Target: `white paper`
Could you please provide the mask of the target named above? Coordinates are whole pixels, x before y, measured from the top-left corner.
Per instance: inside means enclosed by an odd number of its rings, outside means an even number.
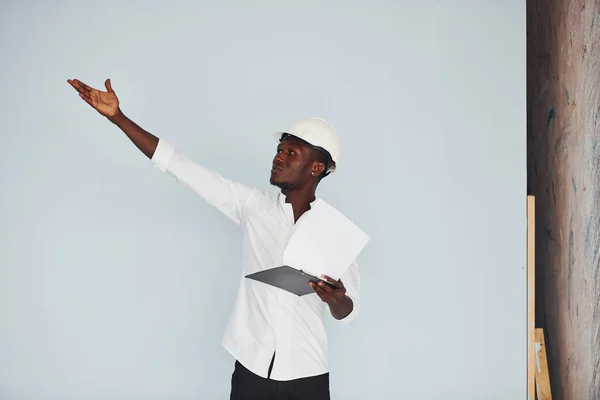
[[[285,265],[319,276],[326,275],[338,280],[344,272],[358,256],[370,239],[361,229],[341,213],[321,199],[317,199],[311,206],[310,210],[298,221],[296,229],[289,241],[283,255],[283,261]]]

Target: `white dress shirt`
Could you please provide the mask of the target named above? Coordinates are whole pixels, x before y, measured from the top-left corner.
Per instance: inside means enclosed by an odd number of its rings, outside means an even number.
[[[152,159],[155,164],[217,209],[242,228],[243,236],[243,257],[237,297],[222,340],[222,345],[235,359],[255,374],[266,378],[273,354],[276,354],[271,374],[272,379],[282,381],[318,375],[328,372],[327,353],[327,339],[323,322],[324,314],[328,307],[316,293],[303,296],[297,296],[288,292],[244,277],[249,274],[283,265],[282,257],[287,243],[295,228],[292,206],[286,202],[283,194],[269,194],[228,179],[190,160],[161,139]],[[348,323],[355,319],[359,311],[359,274],[357,262],[355,260],[341,277],[347,291],[346,295],[353,300],[353,311],[339,322]]]

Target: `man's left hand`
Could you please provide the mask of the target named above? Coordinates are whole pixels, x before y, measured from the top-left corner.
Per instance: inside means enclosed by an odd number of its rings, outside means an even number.
[[[330,305],[334,304],[341,300],[345,297],[346,290],[341,280],[336,281],[329,277],[324,274],[321,278],[337,286],[337,289],[332,287],[322,282],[315,283],[310,281],[310,285],[321,299],[321,300]]]
[[[337,286],[337,288],[332,287],[323,282],[315,283],[310,281],[310,285],[321,299],[324,302],[328,304],[333,317],[339,320],[344,318],[349,315],[353,308],[353,302],[346,294],[346,289],[341,280],[335,280],[323,274],[322,279],[326,280]]]

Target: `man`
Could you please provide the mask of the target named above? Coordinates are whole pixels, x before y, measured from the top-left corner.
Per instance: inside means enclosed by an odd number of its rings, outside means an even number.
[[[243,265],[237,298],[221,344],[236,360],[231,382],[231,399],[329,399],[329,375],[327,361],[327,340],[323,323],[324,312],[326,307],[336,320],[347,324],[356,318],[359,308],[359,271],[355,260],[338,282],[324,276],[326,280],[336,283],[339,289],[335,289],[323,284],[311,284],[315,293],[299,297],[277,288],[245,278],[248,274],[282,265],[283,252],[298,220],[310,210],[313,203],[318,200],[315,194],[319,182],[333,171],[339,158],[339,144],[335,131],[326,121],[316,118],[308,118],[296,122],[285,132],[278,135],[277,151],[272,164],[270,183],[280,188],[280,193],[269,194],[228,179],[190,160],[176,151],[172,146],[143,129],[123,114],[109,79],[105,81],[106,91],[102,92],[75,79],[67,81],[79,92],[80,97],[124,132],[138,149],[158,166],[222,212],[243,229]]]

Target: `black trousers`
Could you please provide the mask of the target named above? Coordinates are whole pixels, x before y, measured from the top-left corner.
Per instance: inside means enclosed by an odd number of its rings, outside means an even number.
[[[312,377],[302,378],[289,381],[276,381],[269,378],[264,378],[257,375],[248,370],[240,363],[236,361],[234,371],[232,375],[230,400],[330,400],[329,383],[329,375],[328,373]],[[269,377],[273,364],[273,359],[269,369]]]

